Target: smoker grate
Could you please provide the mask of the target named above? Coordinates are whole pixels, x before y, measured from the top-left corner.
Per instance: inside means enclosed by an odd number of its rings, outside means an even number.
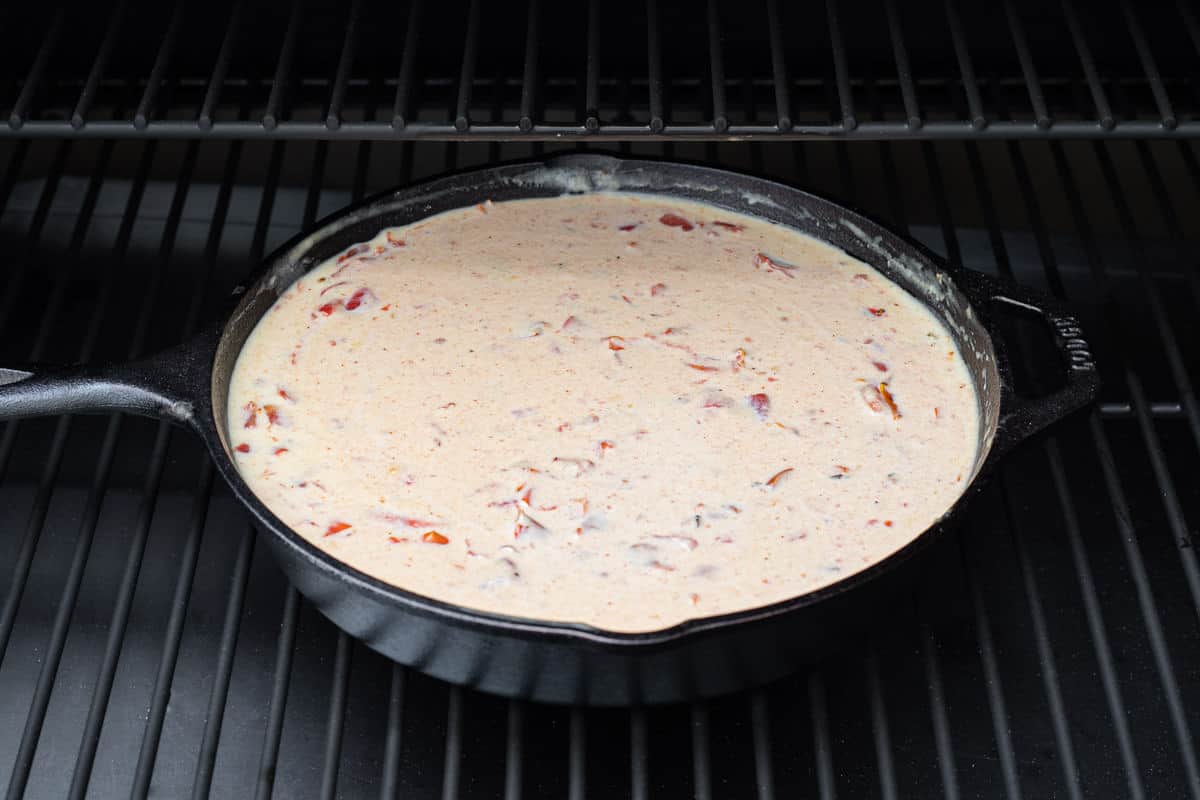
[[[652,0],[592,0],[585,4],[490,4],[477,0],[339,3],[326,8],[261,0],[163,4],[137,0],[117,0],[112,4],[29,4],[7,8],[0,29],[7,32],[0,73],[14,77],[0,86],[0,107],[8,111],[0,137],[217,138],[368,139],[747,138],[964,138],[1187,137],[1200,132],[1193,64],[1200,51],[1200,22],[1186,1],[1079,12],[1072,1],[972,4],[949,0],[829,0],[824,4],[738,3],[720,0],[678,8]],[[880,90],[882,114],[877,117],[866,97],[870,87]],[[506,97],[498,114],[479,98],[497,93]],[[1116,92],[1133,95],[1129,107],[1116,107]],[[1082,105],[1072,97],[1076,83],[1086,88]]]
[[[794,182],[867,209],[956,261],[1067,297],[1091,333],[1105,382],[1100,406],[1015,454],[979,498],[929,578],[883,628],[848,652],[766,688],[687,707],[590,711],[511,702],[450,687],[389,662],[333,628],[290,588],[190,434],[153,421],[112,415],[9,422],[0,436],[0,719],[0,776],[12,797],[209,796],[672,797],[1180,797],[1200,798],[1195,728],[1200,722],[1200,571],[1196,562],[1200,420],[1194,385],[1200,340],[1190,334],[1200,302],[1194,235],[1183,227],[1200,209],[1200,160],[1191,141],[692,142],[674,139],[599,145],[620,152],[704,161]],[[293,105],[266,141],[173,139],[156,116],[141,141],[17,139],[0,143],[0,240],[7,254],[0,293],[0,362],[121,358],[174,343],[212,313],[219,299],[265,251],[356,197],[444,170],[564,149],[539,142],[334,142],[323,122],[301,123]],[[730,118],[775,131],[780,107],[800,127],[803,93],[753,81],[719,82]],[[1011,84],[983,80],[959,98],[944,81],[923,130],[985,110],[989,131],[1010,131]],[[931,93],[861,78],[842,64],[819,91],[837,101],[836,86],[851,86],[863,131],[887,132],[890,103]],[[284,80],[238,88],[232,58],[217,76],[241,104],[212,133],[263,138],[257,89],[330,85]],[[469,80],[442,84],[498,119],[545,107],[517,84]],[[594,71],[564,86],[609,125],[608,95],[629,98],[648,85],[634,80],[611,85]],[[206,84],[163,81],[160,105],[193,135]],[[1101,80],[1119,132],[1138,119],[1142,81]],[[1094,67],[1053,96],[1055,120],[1095,101]],[[492,11],[478,3],[454,35],[482,44]],[[379,110],[346,79],[340,109],[373,120]],[[115,70],[126,31],[119,14],[104,37]],[[131,93],[113,107],[113,120],[142,105],[143,84],[127,80]],[[1018,349],[1018,378],[1029,387],[1048,381]],[[363,4],[353,5],[350,45],[373,24]],[[407,35],[402,69],[429,86]],[[281,76],[307,55],[294,32]],[[1020,325],[1011,333],[1031,353],[1043,343]],[[606,55],[596,34],[586,42],[586,64]],[[882,23],[897,28],[908,11],[889,4]],[[523,75],[549,75],[533,56],[522,62]],[[92,80],[93,111],[112,87]],[[180,11],[165,10],[165,29],[181,29]],[[794,64],[788,56],[762,62],[775,73]],[[922,62],[915,43],[905,53],[912,71]],[[833,3],[845,29],[852,7]],[[428,134],[450,134],[443,122],[429,122]],[[790,9],[767,5],[786,25]]]

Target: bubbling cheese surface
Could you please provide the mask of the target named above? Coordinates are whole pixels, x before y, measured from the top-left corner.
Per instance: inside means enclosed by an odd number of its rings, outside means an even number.
[[[537,620],[581,623],[612,632],[653,631],[692,619],[753,608],[811,592],[874,564],[919,536],[953,504],[969,481],[977,447],[978,405],[970,378],[947,330],[921,304],[872,268],[843,252],[791,229],[710,206],[642,195],[595,194],[480,204],[386,231],[310,271],[285,291],[245,343],[233,375],[227,412],[232,454],[247,484],[281,520],[321,549],[359,571],[417,594],[469,608]]]

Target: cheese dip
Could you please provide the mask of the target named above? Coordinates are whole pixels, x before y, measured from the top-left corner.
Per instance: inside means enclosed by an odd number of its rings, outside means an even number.
[[[969,479],[977,447],[978,404],[970,378],[949,333],[918,301],[866,264],[795,230],[705,205],[643,195],[593,194],[481,204],[382,232],[310,271],[285,291],[247,339],[233,374],[227,413],[232,454],[247,484],[277,517],[314,545],[361,572],[420,595],[472,609],[622,632],[659,630],[689,619],[753,608],[811,592],[876,563],[920,535],[956,501]]]

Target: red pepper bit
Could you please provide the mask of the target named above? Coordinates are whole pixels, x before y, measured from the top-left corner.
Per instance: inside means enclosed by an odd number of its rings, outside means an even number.
[[[736,372],[745,366],[746,358],[746,351],[742,348],[737,348],[735,351],[732,362],[732,368],[734,372]]]
[[[374,299],[374,295],[366,288],[361,288],[355,292],[345,304],[345,310],[352,311],[360,307],[364,300],[369,298]]]
[[[649,562],[650,567],[661,571],[672,572],[676,571],[674,567],[656,560]]]
[[[877,361],[872,361],[873,366],[880,372],[887,372],[889,368],[885,363]]]
[[[935,406],[933,410],[935,418],[940,418],[940,408]]]
[[[740,232],[745,230],[745,226],[737,224],[714,220],[711,225],[733,232]]]
[[[718,371],[718,367],[698,364],[689,362],[685,362],[686,366],[698,371],[707,372],[713,372]]]
[[[868,307],[867,310],[869,313],[876,317],[880,317],[886,314],[886,310],[882,308]]]
[[[284,453],[289,452],[289,449],[285,447],[281,447],[274,450],[274,455],[280,455]]]
[[[624,232],[628,232],[633,230],[638,227],[638,223],[633,223],[635,224],[630,224],[619,226],[619,230]]]
[[[448,545],[449,539],[435,530],[424,532],[421,537],[422,541],[428,543],[440,545]]]
[[[661,283],[657,283],[651,286],[649,291],[651,296],[657,296],[665,292],[667,288],[665,284]]]
[[[295,402],[294,398],[284,389],[280,388],[277,393],[279,397],[290,402]]]
[[[406,537],[389,536],[388,541],[394,544],[405,543],[409,541]]]
[[[884,520],[884,525],[887,527],[892,527],[893,525],[893,521],[889,519],[890,520]]]
[[[765,418],[769,412],[770,406],[769,396],[764,393],[757,393],[749,396],[748,400],[751,407],[761,418]]]
[[[794,468],[789,467],[779,471],[766,481],[766,485],[775,488],[780,480],[787,474],[793,471]]]
[[[574,315],[569,315],[564,321],[561,326],[560,330],[565,331],[573,328],[577,328],[580,324],[578,320]]]
[[[840,473],[845,474],[849,473],[850,471],[849,467],[839,464],[834,466]]]
[[[391,231],[387,231],[385,235],[387,240],[392,247],[405,247],[406,243],[405,240],[394,237]]]
[[[236,446],[235,449],[238,452],[242,453],[246,453],[250,452],[250,444],[243,443]]]
[[[268,425],[272,426],[278,422],[278,410],[276,406],[272,405],[266,405],[263,407],[268,419]]]
[[[601,440],[598,445],[598,450],[601,457],[604,455],[604,451],[614,448],[615,444],[611,441],[607,440]]]
[[[624,338],[619,336],[610,336],[606,338],[608,344],[608,348],[613,351],[620,351],[625,349],[624,344]]]
[[[356,255],[360,252],[357,247],[352,247],[337,259],[337,263],[340,264],[346,261]]]
[[[339,521],[331,524],[329,526],[324,534],[325,537],[331,536],[343,531],[352,527],[349,523]]]
[[[690,599],[693,605],[698,605],[699,600],[700,598],[699,594],[695,593],[690,593]],[[718,222],[713,224],[719,224]]]
[[[248,401],[243,407],[247,414],[247,416],[244,422],[244,428],[256,428],[258,405],[252,401]]]
[[[526,505],[531,505],[531,499],[532,489],[528,488],[520,498]],[[518,491],[520,488],[518,486]]]
[[[891,411],[893,419],[900,419],[902,416],[893,397],[889,391],[888,386],[886,382],[881,382],[878,387],[880,395]]]
[[[672,227],[680,227],[684,232],[693,230],[693,225],[686,219],[673,213],[668,213],[660,216],[660,222],[665,225]]]
[[[327,303],[319,307],[318,310],[322,315],[328,316],[332,315],[338,306],[341,305],[341,301],[335,301],[337,302]]]

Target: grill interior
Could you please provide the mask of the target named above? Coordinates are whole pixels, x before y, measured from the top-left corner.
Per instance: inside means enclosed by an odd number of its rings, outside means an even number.
[[[1195,729],[1200,723],[1199,411],[1193,382],[1200,373],[1200,279],[1195,258],[1200,168],[1194,141],[1194,18],[1186,7],[1090,14],[998,4],[986,12],[833,2],[807,9],[819,22],[803,33],[798,6],[714,4],[690,17],[655,6],[533,7],[532,18],[473,3],[377,6],[358,2],[336,12],[251,5],[9,9],[3,28],[37,30],[0,56],[0,101],[13,117],[0,130],[0,364],[121,359],[175,343],[215,314],[228,290],[276,245],[357,197],[451,169],[580,148],[699,161],[772,176],[862,208],[966,267],[1005,275],[1069,300],[1089,334],[1104,380],[1100,405],[1016,452],[977,500],[924,583],[880,628],[838,657],[758,691],[684,707],[593,711],[532,705],[459,690],[395,665],[335,629],[290,588],[190,433],[140,418],[94,416],[9,422],[0,431],[0,716],[0,781],[12,796],[411,797],[1200,797]],[[1011,333],[1018,384],[1033,393],[1051,386],[1044,332],[1015,321]],[[866,19],[872,37],[829,39],[830,12],[841,27]],[[714,18],[725,38],[715,83],[709,36]],[[725,132],[756,136],[764,142],[688,141]],[[403,24],[420,13],[419,53]],[[659,45],[641,50],[656,14]],[[560,133],[596,142],[541,142]]]

